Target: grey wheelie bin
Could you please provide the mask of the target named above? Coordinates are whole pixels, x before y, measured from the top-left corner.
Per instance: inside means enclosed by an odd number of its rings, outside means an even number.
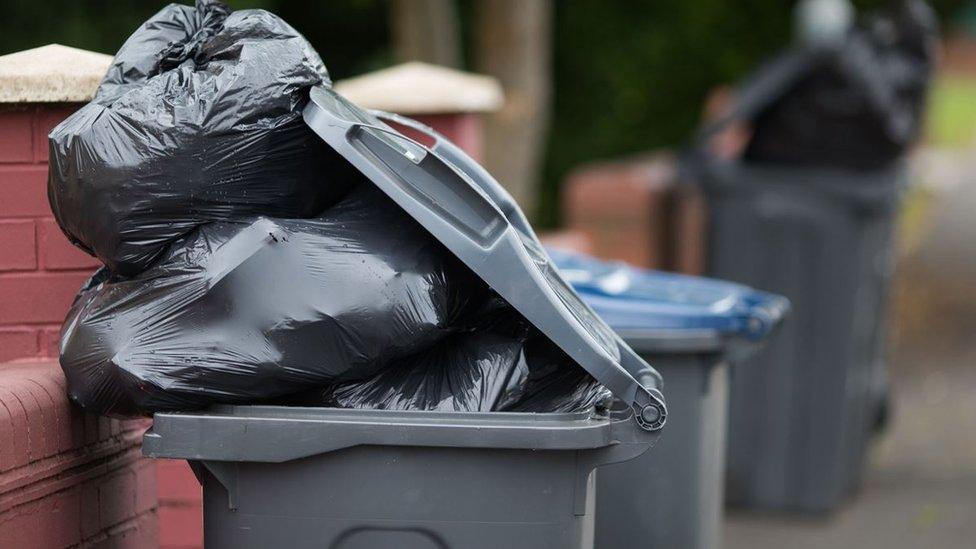
[[[752,354],[771,334],[790,307],[787,299],[723,281],[637,269],[620,263],[607,263],[583,256],[552,251],[552,258],[580,295],[630,346],[662,373],[666,383],[672,415],[670,427],[653,452],[644,457],[602,468],[597,478],[596,547],[608,549],[623,547],[714,549],[720,548],[729,367]]]
[[[398,412],[261,406],[222,406],[199,413],[156,414],[152,430],[143,441],[148,456],[188,459],[204,490],[205,539],[207,548],[265,548],[269,547],[358,549],[521,548],[592,548],[594,512],[593,470],[601,465],[635,457],[649,448],[653,435],[640,428],[628,412],[618,416],[587,413],[561,414]]]
[[[888,411],[882,353],[886,294],[893,263],[892,233],[905,176],[904,155],[918,134],[937,43],[934,13],[920,0],[891,1],[885,11],[827,43],[796,48],[764,66],[735,92],[736,104],[728,116],[705,129],[696,148],[699,156],[688,163],[709,204],[707,275],[747,284],[787,296],[794,307],[791,322],[755,363],[737,373],[731,388],[727,494],[731,503],[750,507],[817,513],[830,511],[858,486],[869,441]],[[734,122],[743,122],[751,133],[739,158],[718,158],[705,149],[710,137]]]
[[[859,482],[868,441],[885,412],[886,397],[881,349],[885,296],[892,265],[891,238],[901,175],[899,170],[855,177],[821,170],[795,170],[724,163],[711,167],[706,186],[710,212],[709,274],[757,286],[787,296],[793,305],[792,319],[764,353],[735,376],[731,392],[727,495],[730,503],[752,507],[810,512],[831,511]]]
[[[144,451],[148,456],[188,459],[203,484],[205,540],[208,548],[288,547],[397,549],[444,548],[592,548],[594,511],[593,470],[601,465],[636,457],[652,446],[667,418],[660,376],[591,311],[561,277],[509,196],[487,173],[441,136],[410,120],[361,110],[328,88],[314,88],[304,116],[309,126],[563,351],[613,393],[620,405],[606,411],[595,409],[578,413],[487,413],[353,410],[262,406],[223,406],[200,412],[156,414],[153,427],[145,436]],[[384,121],[434,140],[428,148]]]
[[[813,513],[829,512],[858,486],[868,443],[887,411],[884,365],[881,356],[885,297],[893,262],[892,231],[906,171],[899,155],[910,139],[925,75],[914,76],[910,65],[902,72],[915,78],[902,88],[882,78],[893,64],[864,77],[874,86],[858,85],[863,59],[845,50],[798,50],[774,60],[737,91],[737,103],[730,114],[702,132],[696,154],[686,159],[685,168],[704,192],[708,206],[707,275],[747,284],[786,296],[794,307],[791,321],[752,366],[742,369],[733,379],[730,395],[727,501],[745,507]],[[710,137],[740,119],[754,124],[754,133],[741,158],[719,159],[705,151]],[[901,98],[899,103],[871,104],[880,88]],[[823,78],[817,71],[836,65],[843,74]],[[894,136],[881,130],[892,125],[901,131]],[[856,42],[838,48],[854,48],[867,42]],[[840,91],[830,87],[844,82]]]

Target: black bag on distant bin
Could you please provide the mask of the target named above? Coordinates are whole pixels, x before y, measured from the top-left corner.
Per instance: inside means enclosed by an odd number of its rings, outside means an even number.
[[[212,403],[253,403],[341,381],[368,378],[398,359],[432,347],[454,330],[453,325],[486,300],[488,288],[397,206],[371,185],[364,184],[318,218],[304,220],[256,219],[210,223],[175,243],[155,265],[133,278],[122,278],[102,269],[78,296],[62,329],[61,360],[71,398],[90,411],[120,416],[199,408]]]
[[[342,196],[354,172],[305,125],[300,115],[311,86],[330,81],[319,56],[299,33],[272,13],[261,10],[231,11],[221,2],[198,0],[195,7],[171,4],[143,24],[120,48],[93,101],[62,122],[50,134],[49,200],[56,220],[72,242],[93,254],[115,273],[132,276],[149,266],[170,243],[205,222],[257,215],[299,218],[313,217]]]
[[[497,295],[472,315],[471,319],[434,347],[396,361],[369,379],[336,384],[286,401],[290,404],[366,409],[488,412],[497,411],[546,412],[569,412],[609,406],[612,395]]]
[[[760,112],[754,121],[754,131],[744,155],[745,160],[796,165],[871,170],[885,167],[902,155],[918,136],[928,87],[933,68],[937,44],[937,24],[931,9],[922,0],[906,0],[896,11],[873,18],[868,25],[854,30],[843,45],[815,58],[814,65],[783,94]]]

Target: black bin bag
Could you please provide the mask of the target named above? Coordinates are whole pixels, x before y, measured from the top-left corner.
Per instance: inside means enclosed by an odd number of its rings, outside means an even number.
[[[613,395],[499,297],[494,296],[456,326],[455,331],[434,347],[392,362],[388,367],[367,379],[334,384],[309,393],[285,399],[283,403],[310,406],[396,410],[422,410],[480,412],[502,411],[517,412],[573,412],[594,408],[609,408]]]
[[[401,210],[373,187],[365,183],[319,217],[303,220],[259,218],[209,223],[176,242],[155,265],[135,277],[123,278],[102,269],[76,299],[62,329],[61,360],[71,398],[90,411],[119,416],[198,408],[214,403],[253,403],[339,382],[371,377],[397,360],[436,346],[489,295],[487,287]]]
[[[262,10],[231,11],[221,2],[198,0],[195,7],[171,4],[143,24],[121,47],[92,101],[61,123],[50,134],[49,200],[56,220],[72,242],[96,256],[115,273],[132,276],[149,266],[171,242],[205,222],[259,215],[293,218],[313,217],[342,196],[352,175],[351,168],[305,126],[300,116],[311,86],[330,82],[320,57],[297,31],[273,14]]]
[[[500,185],[455,146],[436,135],[431,150],[384,123],[394,115],[368,113],[334,93],[320,59],[296,30],[261,9],[232,12],[218,2],[199,1],[194,8],[170,5],[144,24],[119,51],[94,100],[52,131],[49,199],[65,234],[106,263],[78,295],[62,327],[60,357],[71,399],[92,412],[122,417],[205,408],[213,404],[305,403],[320,406],[422,410],[553,412],[607,408],[615,396],[644,431],[662,429],[667,416],[659,376],[590,311],[555,270],[520,210]]]
[[[754,120],[754,131],[744,155],[745,160],[799,166],[867,170],[885,168],[900,157],[920,133],[923,110],[937,49],[937,24],[932,10],[922,0],[906,0],[895,3],[895,7],[876,15],[852,31],[844,42],[822,51],[809,52],[805,61],[808,65],[788,87],[757,114]]]

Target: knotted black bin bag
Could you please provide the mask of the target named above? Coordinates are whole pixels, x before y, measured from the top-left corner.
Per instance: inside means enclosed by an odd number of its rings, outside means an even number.
[[[311,86],[330,82],[322,60],[301,35],[277,16],[262,10],[230,11],[223,3],[202,0],[194,7],[170,4],[142,25],[121,47],[92,101],[60,124],[50,134],[49,200],[56,220],[72,242],[96,256],[116,274],[133,275],[147,268],[171,242],[206,222],[256,215],[295,218],[315,216],[343,195],[352,170],[302,122],[301,113]]]

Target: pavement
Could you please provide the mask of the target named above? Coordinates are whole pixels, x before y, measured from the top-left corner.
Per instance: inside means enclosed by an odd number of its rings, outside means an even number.
[[[937,359],[922,353],[902,352],[893,366],[894,417],[888,430],[872,448],[863,487],[831,517],[805,518],[731,511],[725,519],[725,549],[769,549],[857,548],[861,549],[942,548],[976,548],[976,367],[976,349]]]

